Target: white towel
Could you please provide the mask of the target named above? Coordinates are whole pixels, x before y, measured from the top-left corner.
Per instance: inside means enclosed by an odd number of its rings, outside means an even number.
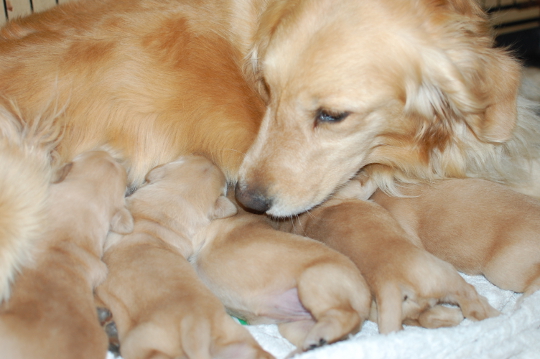
[[[414,327],[406,327],[403,331],[386,335],[378,335],[376,323],[366,322],[360,332],[344,341],[323,347],[298,355],[295,359],[437,359],[507,359],[511,358],[528,359],[540,359],[540,291],[524,299],[519,308],[516,303],[520,296],[512,292],[499,289],[491,284],[482,276],[463,276],[466,281],[474,285],[479,293],[487,298],[492,306],[503,312],[500,316],[477,322],[465,320],[458,326],[451,328],[429,329]],[[263,348],[280,359],[285,357],[295,348],[280,335],[275,325],[261,325],[257,326],[246,326]],[[114,359],[110,352],[107,359]]]

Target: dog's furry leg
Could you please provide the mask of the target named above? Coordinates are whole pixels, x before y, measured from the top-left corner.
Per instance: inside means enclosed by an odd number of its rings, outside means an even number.
[[[44,211],[51,175],[51,151],[59,134],[52,129],[52,121],[34,121],[31,126],[23,120],[16,111],[9,111],[4,107],[0,107],[0,165],[2,169],[0,173],[0,186],[2,190],[0,194],[0,302],[8,299],[10,295],[10,286],[19,270],[31,260],[32,254],[33,242],[45,222],[45,215]]]

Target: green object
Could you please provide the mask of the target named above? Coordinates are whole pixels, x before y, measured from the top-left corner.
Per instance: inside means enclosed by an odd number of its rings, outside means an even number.
[[[248,322],[244,320],[233,316],[233,318],[237,320],[241,325],[250,325],[247,323]]]

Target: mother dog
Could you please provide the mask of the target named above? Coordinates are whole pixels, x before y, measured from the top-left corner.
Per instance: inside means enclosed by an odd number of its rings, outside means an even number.
[[[526,188],[526,166],[537,170],[538,140],[532,140],[539,127],[530,108],[516,106],[520,67],[505,51],[493,48],[486,19],[474,1],[454,0],[343,0],[337,5],[333,0],[90,0],[68,5],[7,24],[0,32],[0,101],[7,118],[17,118],[15,139],[3,119],[0,129],[0,163],[18,170],[2,172],[1,218],[11,218],[3,223],[0,240],[0,298],[7,298],[14,273],[29,258],[33,239],[42,222],[40,211],[48,184],[35,178],[47,178],[49,137],[31,137],[32,133],[47,133],[46,129],[27,131],[22,128],[39,128],[43,122],[63,131],[54,152],[57,163],[65,163],[81,152],[106,146],[125,161],[132,189],[139,186],[150,169],[186,153],[201,153],[211,158],[226,174],[230,182],[238,182],[238,199],[249,207],[280,216],[295,214],[318,204],[363,168],[371,184],[392,190],[395,179],[409,181],[448,177],[481,176],[502,181],[525,180],[520,185]],[[240,168],[244,155],[255,138],[265,109],[261,97],[268,102],[260,133]]]
[[[540,176],[540,122],[525,100],[516,100],[519,79],[519,65],[501,49],[495,49],[486,18],[473,0],[422,0],[340,1],[322,1],[272,1],[262,16],[250,52],[258,80],[267,95],[267,109],[258,137],[242,164],[236,197],[245,205],[276,216],[287,216],[305,211],[325,200],[361,168],[366,199],[377,186],[397,195],[396,181],[411,182],[452,177],[483,177],[512,185],[515,189],[540,197],[540,183],[532,179]]]

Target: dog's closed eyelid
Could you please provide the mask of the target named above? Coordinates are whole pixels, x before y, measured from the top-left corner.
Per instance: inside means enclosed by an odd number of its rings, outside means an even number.
[[[320,108],[316,111],[315,118],[316,125],[320,123],[337,123],[342,121],[346,118],[352,113],[348,111],[336,111]]]

